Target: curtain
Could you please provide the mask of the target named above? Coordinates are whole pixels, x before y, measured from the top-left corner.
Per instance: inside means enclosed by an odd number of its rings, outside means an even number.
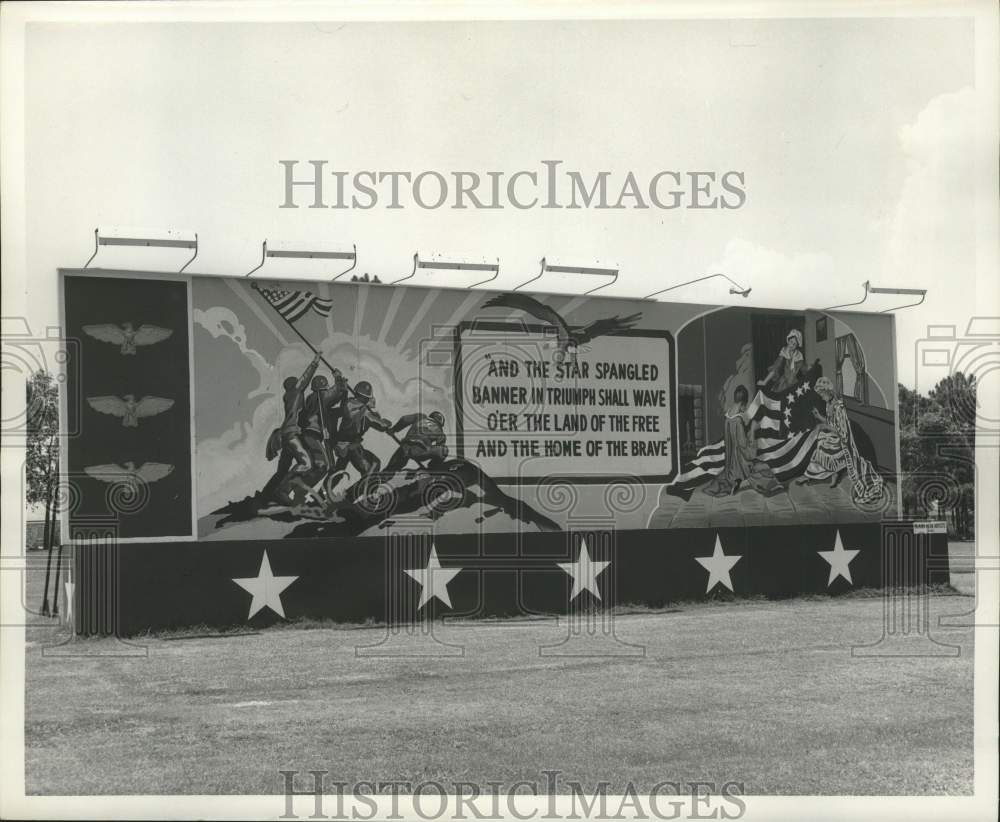
[[[847,348],[853,363],[857,372],[857,378],[854,395],[857,400],[864,404],[868,405],[868,384],[865,358],[859,342],[853,333],[848,335],[847,340]]]
[[[843,395],[844,391],[842,367],[845,359],[849,357],[857,375],[852,394],[853,398],[863,404],[868,404],[868,383],[865,356],[855,335],[851,333],[846,335],[836,338],[836,388],[838,394]]]
[[[842,369],[845,358],[847,354],[847,336],[836,337],[835,344],[835,385],[837,394],[842,396],[844,387]]]
[[[863,351],[854,333],[848,335],[847,343],[847,347],[853,363],[857,372],[857,380],[854,393],[855,399],[864,404],[868,405],[868,382],[866,368],[866,363]]]

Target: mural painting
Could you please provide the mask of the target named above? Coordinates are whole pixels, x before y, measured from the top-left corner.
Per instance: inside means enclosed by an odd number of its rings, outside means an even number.
[[[363,311],[388,290],[364,295],[348,290],[347,323],[337,323],[336,301],[303,291],[252,283],[233,283],[222,291],[205,281],[205,308],[200,280],[195,287],[195,324],[211,337],[196,333],[196,354],[207,359],[230,356],[255,364],[260,382],[246,394],[248,402],[280,386],[280,395],[257,404],[239,439],[204,441],[205,454],[224,455],[241,478],[256,477],[259,485],[240,499],[200,504],[199,537],[242,534],[247,527],[290,538],[375,535],[401,518],[430,520],[443,532],[512,531],[558,531],[565,526],[515,488],[542,478],[518,474],[530,462],[587,460],[575,435],[605,419],[603,414],[580,412],[587,402],[606,410],[621,410],[623,389],[587,387],[610,377],[627,384],[627,345],[608,338],[631,333],[642,314],[607,315],[580,325],[567,323],[553,308],[526,294],[475,295],[475,303],[455,292],[401,289],[388,301],[389,317],[381,306],[371,306],[372,317],[350,313],[352,307]],[[250,350],[246,327],[256,320],[265,326],[254,343],[269,348],[278,342],[277,363],[297,363],[276,374],[259,350]],[[663,348],[662,363],[649,366],[664,375],[654,400],[669,420],[669,349]],[[655,473],[667,474],[669,424],[662,429]],[[597,347],[614,354],[614,361],[584,359]],[[373,317],[381,319],[378,340],[364,333]],[[199,447],[199,478],[212,472]],[[426,316],[410,314],[411,302]]]
[[[654,604],[719,591],[776,595],[880,584],[884,529],[909,528],[895,520],[898,453],[895,420],[894,330],[891,317],[508,292],[97,271],[67,271],[63,272],[65,325],[72,340],[65,419],[77,432],[64,449],[64,468],[75,491],[63,524],[77,545],[81,630],[136,632],[161,627],[315,616],[341,620],[410,619],[449,611],[468,615],[561,612],[578,600],[595,607],[624,601]],[[247,609],[247,592],[266,579],[296,580],[277,607]],[[447,599],[407,594],[434,568],[450,573]],[[569,587],[582,563],[605,572],[590,585]]]
[[[72,467],[97,482],[170,499],[174,525],[150,527],[140,536],[176,534],[202,540],[374,536],[402,520],[427,522],[441,533],[551,532],[567,529],[573,517],[599,509],[622,529],[880,520],[894,512],[896,463],[894,389],[891,318],[630,301],[583,297],[198,277],[175,281],[66,276],[67,318],[93,362],[114,362],[115,369],[84,369],[83,444],[70,449]],[[553,483],[574,487],[574,509],[560,511],[551,501]],[[624,484],[638,503],[609,510],[608,488]],[[178,293],[175,315],[166,320],[156,295],[166,289]],[[194,529],[175,525],[194,510]],[[189,416],[188,382],[193,386],[194,414]],[[150,380],[152,366],[170,375]],[[188,369],[188,324],[193,368]]]
[[[856,314],[844,319],[810,311],[800,313],[728,308],[704,316],[687,325],[679,336],[681,393],[701,398],[710,390],[715,402],[680,404],[680,432],[685,439],[687,459],[679,476],[665,487],[649,527],[691,527],[734,522],[748,525],[834,521],[875,521],[895,515],[897,465],[894,402],[895,379],[891,361],[868,364],[860,338],[867,338],[872,349],[884,359],[893,357],[889,319]],[[828,323],[834,327],[837,336],[828,340]]]

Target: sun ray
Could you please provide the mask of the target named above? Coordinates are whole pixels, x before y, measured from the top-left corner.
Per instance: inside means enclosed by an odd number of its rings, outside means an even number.
[[[588,301],[587,297],[578,295],[573,297],[566,302],[559,310],[560,315],[565,318],[568,315]]]
[[[453,314],[443,325],[444,327],[451,328],[458,324],[458,322],[464,318],[475,303],[481,299],[483,295],[475,293],[471,293],[465,298]]]
[[[405,350],[410,337],[413,335],[419,325],[423,322],[430,307],[433,302],[438,299],[440,292],[436,289],[428,289],[428,290],[419,308],[415,313],[410,323],[397,341],[396,346],[399,350]]]
[[[379,333],[378,342],[386,342],[386,336],[392,325],[402,299],[406,296],[407,292],[403,287],[395,289]]]
[[[325,321],[327,332],[327,338],[332,339],[334,332],[333,316],[334,312],[332,309],[326,316]],[[333,299],[333,287],[328,283],[322,283],[321,295],[326,298]]]
[[[354,320],[353,337],[355,345],[360,347],[360,332],[370,286],[357,286],[357,300],[356,311]]]
[[[446,349],[452,348],[454,344],[453,337],[454,330],[460,321],[469,318],[469,313],[475,303],[482,299],[483,295],[471,292],[460,304],[450,317],[443,323],[434,323],[431,327],[432,342],[428,348],[416,353],[421,357],[431,350],[437,350],[433,347],[438,344]]]

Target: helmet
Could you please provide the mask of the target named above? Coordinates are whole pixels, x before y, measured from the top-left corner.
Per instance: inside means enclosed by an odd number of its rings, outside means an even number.
[[[296,386],[298,381],[295,377],[290,376],[285,378],[283,382],[283,387],[285,391],[293,390]]]
[[[367,381],[360,381],[354,385],[354,393],[359,399],[368,400],[372,399],[372,385]]]
[[[318,375],[313,378],[311,382],[311,387],[314,391],[318,391],[323,389],[328,386],[328,381],[326,377],[322,375]]]
[[[445,417],[440,411],[434,411],[429,414],[429,418],[435,422],[438,426],[443,427],[445,423]]]

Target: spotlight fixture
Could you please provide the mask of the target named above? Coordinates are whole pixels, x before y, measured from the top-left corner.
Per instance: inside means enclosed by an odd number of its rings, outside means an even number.
[[[724,278],[732,284],[729,290],[729,294],[738,294],[744,298],[748,297],[753,287],[745,288],[731,278],[727,275],[722,273],[714,273],[668,287],[647,295],[642,299],[651,299],[656,296],[678,288],[715,278]]]

